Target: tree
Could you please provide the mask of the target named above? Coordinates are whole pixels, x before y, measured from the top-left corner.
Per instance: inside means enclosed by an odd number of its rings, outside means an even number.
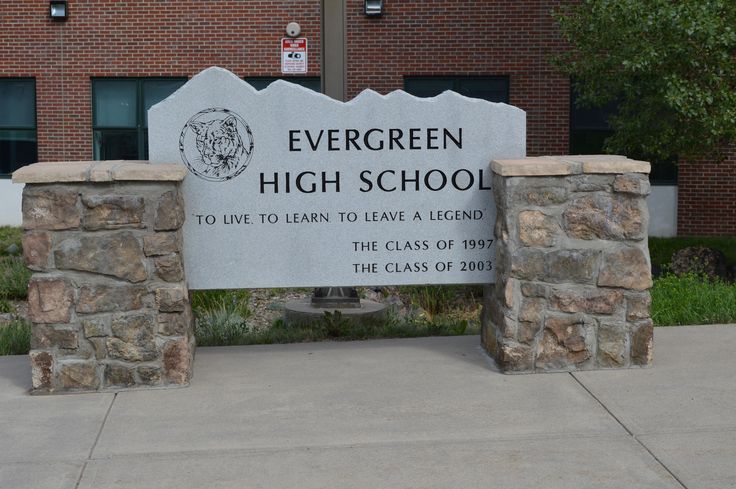
[[[724,144],[736,142],[736,0],[583,0],[580,4],[563,7],[555,13],[563,36],[572,47],[553,60],[562,71],[571,76],[580,104],[585,107],[600,107],[615,101],[619,109],[608,121],[615,133],[606,142],[606,151],[663,160],[677,155],[685,156],[717,153]]]

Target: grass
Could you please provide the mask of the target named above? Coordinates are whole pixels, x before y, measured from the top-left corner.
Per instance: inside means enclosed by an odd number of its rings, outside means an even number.
[[[0,226],[0,256],[7,255],[7,249],[14,243],[19,251],[22,249],[21,246],[22,229],[18,227],[8,226]]]
[[[649,237],[649,248],[652,264],[662,267],[667,267],[670,263],[672,255],[681,249],[692,246],[703,246],[717,249],[724,253],[727,262],[727,266],[732,266],[736,265],[736,237],[685,237],[665,238]]]
[[[26,267],[21,257],[11,256],[0,256],[0,300],[6,300],[10,299],[23,300],[27,297],[27,292],[28,282],[31,276],[31,272]]]
[[[5,325],[0,325],[0,356],[7,355],[19,355],[26,354],[30,351],[31,329],[30,324],[20,320],[14,320]]]
[[[704,324],[736,323],[736,283],[729,284],[719,280],[712,281],[692,274],[687,274],[682,276],[666,275],[656,280],[651,291],[652,297],[652,318],[656,326]]]

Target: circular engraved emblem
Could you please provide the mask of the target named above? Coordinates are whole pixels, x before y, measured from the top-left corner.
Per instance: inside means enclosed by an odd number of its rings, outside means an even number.
[[[235,178],[247,167],[251,159],[254,145],[252,133],[248,125],[241,116],[227,109],[221,108],[209,108],[199,112],[190,119],[183,128],[180,137],[179,146],[181,157],[191,173],[203,179],[210,181],[225,181]]]

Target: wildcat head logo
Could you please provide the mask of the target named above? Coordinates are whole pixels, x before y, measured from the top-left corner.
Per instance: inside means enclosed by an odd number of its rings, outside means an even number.
[[[209,181],[224,181],[232,179],[239,175],[249,164],[253,151],[253,138],[250,128],[241,116],[227,109],[219,108],[210,108],[199,112],[190,119],[182,130],[179,143],[180,153],[183,161],[194,175]]]

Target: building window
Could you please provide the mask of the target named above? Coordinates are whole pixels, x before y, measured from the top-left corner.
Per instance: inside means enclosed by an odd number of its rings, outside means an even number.
[[[188,80],[185,78],[125,78],[121,79],[92,79],[94,159],[99,160],[115,160],[119,159],[144,160],[148,158],[147,112],[149,108],[167,97],[183,85]]]
[[[572,89],[571,96],[570,121],[570,154],[603,154],[605,139],[614,134],[608,123],[608,119],[616,110],[616,103],[614,102],[600,108],[582,108],[577,106],[576,93]],[[652,162],[651,172],[649,176],[652,185],[677,185],[677,167],[676,160],[660,161],[653,161],[649,158],[643,157],[638,157]],[[636,160],[637,156],[631,155]]]
[[[316,92],[321,92],[321,77],[245,77],[244,80],[258,90],[262,90],[275,81],[281,79],[310,89]]]
[[[493,102],[509,103],[509,78],[505,76],[405,76],[404,81],[404,90],[408,93],[420,97],[430,97],[438,95],[447,90],[451,90],[468,97],[478,98]]]
[[[15,170],[23,166],[37,161],[36,100],[34,79],[7,79],[0,79],[0,176],[8,176]]]

